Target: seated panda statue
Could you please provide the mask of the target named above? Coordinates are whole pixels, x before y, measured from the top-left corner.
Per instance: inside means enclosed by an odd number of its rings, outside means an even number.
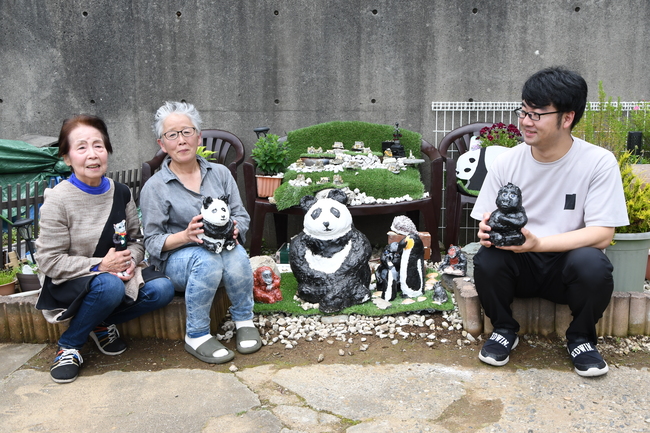
[[[224,247],[229,251],[235,248],[237,244],[234,238],[234,223],[231,217],[230,208],[228,203],[229,195],[225,195],[217,198],[209,197],[204,196],[201,211],[204,232],[197,236],[203,241],[202,246],[212,252],[220,254]]]
[[[290,265],[298,284],[297,293],[298,297],[305,301],[319,304],[319,309],[324,313],[333,313],[348,307],[368,301],[371,296],[369,288],[371,276],[371,270],[368,262],[371,256],[372,249],[367,237],[353,226],[351,214],[346,206],[347,196],[342,190],[331,189],[325,198],[317,199],[312,196],[302,197],[300,205],[306,212],[303,223],[303,231],[293,238],[290,245]]]

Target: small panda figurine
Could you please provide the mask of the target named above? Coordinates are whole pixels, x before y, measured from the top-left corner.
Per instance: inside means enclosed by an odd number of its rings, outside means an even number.
[[[303,231],[293,238],[290,245],[290,266],[298,283],[297,296],[305,301],[319,304],[319,309],[324,313],[334,313],[350,306],[366,302],[372,297],[369,288],[371,276],[371,270],[368,262],[371,256],[372,248],[366,236],[353,227],[351,214],[346,206],[347,196],[342,190],[331,189],[325,198],[317,199],[312,196],[302,197],[300,205],[306,212],[303,223]]]
[[[209,197],[203,197],[201,212],[204,232],[197,236],[203,241],[202,246],[212,252],[220,254],[224,247],[229,251],[235,248],[236,242],[233,237],[235,224],[231,218],[229,204],[228,206],[229,195],[225,195],[217,198]]]

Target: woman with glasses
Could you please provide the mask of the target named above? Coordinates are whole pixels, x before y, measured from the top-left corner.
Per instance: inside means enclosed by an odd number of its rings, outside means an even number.
[[[253,323],[253,277],[247,253],[242,245],[251,220],[244,207],[234,178],[225,166],[209,162],[195,153],[201,142],[201,118],[194,105],[183,102],[166,102],[155,114],[154,128],[160,147],[167,155],[159,171],[150,178],[142,189],[140,199],[146,248],[150,255],[150,261],[168,275],[177,291],[185,292],[186,320],[185,350],[204,362],[219,364],[234,359],[234,352],[222,345],[210,332],[210,310],[217,289],[222,281],[232,305],[230,311],[237,330],[237,351],[244,354],[253,353],[261,348],[261,338]],[[201,211],[203,197],[229,196],[230,215],[235,222],[234,238],[238,244],[233,250],[223,249],[218,255],[201,246],[202,241],[198,236],[204,232]]]
[[[105,177],[108,159],[112,149],[105,122],[96,116],[80,115],[64,121],[59,137],[59,155],[74,171],[70,178],[45,191],[45,199],[40,211],[40,234],[36,242],[39,271],[45,275],[43,287],[36,306],[50,323],[70,322],[58,341],[58,350],[50,371],[52,379],[59,384],[75,381],[83,361],[80,351],[90,336],[101,352],[107,355],[118,355],[126,350],[126,343],[120,338],[116,325],[167,305],[174,297],[173,285],[162,273],[138,266],[144,257],[144,250],[136,205],[128,187]]]

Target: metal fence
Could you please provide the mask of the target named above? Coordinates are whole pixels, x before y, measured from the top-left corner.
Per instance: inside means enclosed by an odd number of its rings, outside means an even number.
[[[4,187],[0,186],[0,198],[5,190],[7,199],[0,201],[0,214],[11,221],[21,217],[33,218],[32,235],[34,239],[38,236],[39,230],[38,210],[43,203],[45,189],[54,186],[55,180],[50,181],[32,182],[24,185],[18,184]],[[131,188],[134,199],[138,201],[141,187],[141,177],[139,169],[108,172],[106,176]],[[15,250],[20,258],[25,250],[24,239],[18,239],[14,230],[3,221],[2,266],[7,262],[7,253]],[[6,242],[4,237],[6,234]]]

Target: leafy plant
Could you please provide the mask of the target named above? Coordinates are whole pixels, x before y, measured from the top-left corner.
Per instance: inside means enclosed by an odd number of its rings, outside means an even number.
[[[257,163],[257,167],[264,175],[273,176],[284,172],[288,165],[289,144],[286,142],[280,142],[278,136],[273,134],[269,134],[259,138],[251,152],[252,159]]]
[[[209,159],[215,152],[210,150],[206,150],[206,147],[204,146],[198,146],[197,149],[196,154],[206,159]]]
[[[511,124],[506,125],[506,124],[500,122],[494,124],[490,127],[486,127],[482,128],[479,135],[479,139],[481,147],[494,146],[501,146],[511,148],[521,143],[521,133],[515,125]]]
[[[618,159],[620,169],[627,208],[628,217],[630,222],[629,226],[619,227],[616,230],[617,233],[643,233],[650,232],[650,185],[644,183],[640,177],[633,172],[633,165],[636,161],[636,157],[632,156],[629,152],[624,152]]]
[[[15,280],[16,278],[16,270],[12,268],[6,268],[1,270],[0,271],[0,285],[3,285],[11,282]]]
[[[588,102],[583,117],[580,121],[574,128],[572,134],[581,138],[589,142],[605,148],[613,152],[618,159],[626,152],[626,146],[627,132],[631,130],[628,119],[623,113],[619,97],[616,103],[613,103],[612,98],[607,96],[604,92],[602,82],[599,82],[598,105]]]

